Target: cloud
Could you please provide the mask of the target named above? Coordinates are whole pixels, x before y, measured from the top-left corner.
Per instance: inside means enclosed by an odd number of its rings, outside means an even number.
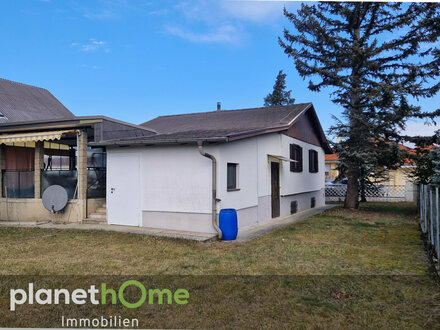
[[[105,20],[114,19],[120,17],[118,13],[112,10],[108,9],[100,9],[102,10],[94,11],[89,11],[85,12],[83,16],[86,18],[93,20]]]
[[[241,33],[234,26],[230,25],[225,25],[215,28],[215,29],[205,33],[194,32],[188,31],[178,27],[172,26],[167,26],[165,31],[169,34],[176,36],[194,43],[204,43],[208,44],[213,43],[228,44],[236,44],[240,41],[241,37],[240,38]]]
[[[82,64],[80,67],[88,69],[95,70],[99,69],[100,68],[96,65],[92,65]]]
[[[286,6],[290,10],[299,4],[289,4],[285,1],[263,1],[209,0],[181,0],[174,5],[170,12],[177,18],[183,18],[180,27],[172,26],[166,26],[165,31],[169,34],[180,37],[194,43],[237,44],[246,37],[246,29],[250,24],[269,25],[278,22],[283,15],[283,7]]]
[[[285,5],[285,1],[253,1],[224,0],[220,1],[220,5],[225,15],[236,19],[260,23],[265,24],[271,23],[282,17],[283,13],[283,9]]]
[[[194,0],[192,1],[182,1],[175,5],[174,9],[184,13],[186,17],[194,20],[215,22],[229,20],[234,20],[237,22],[250,22],[264,24],[271,24],[283,16],[283,9],[285,5],[290,11],[300,7],[300,3],[294,3],[290,1],[268,1],[246,0]]]
[[[148,15],[156,16],[165,15],[170,11],[167,9],[163,9],[161,10],[153,10],[148,12]]]
[[[89,2],[84,1],[82,2],[76,2],[78,1],[71,2],[72,9],[78,12],[85,18],[92,20],[112,20],[119,19],[123,17],[128,13],[136,9],[135,2],[127,0],[97,0],[99,1]]]
[[[110,51],[106,42],[97,40],[93,38],[91,38],[88,43],[82,44],[84,43],[79,43],[77,42],[71,43],[71,46],[79,51],[84,52],[95,52],[101,50],[102,50],[106,53],[109,53]]]

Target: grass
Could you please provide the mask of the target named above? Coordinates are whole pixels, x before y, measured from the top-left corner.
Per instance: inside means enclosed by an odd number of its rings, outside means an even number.
[[[246,243],[224,242],[205,243],[113,232],[72,230],[51,230],[35,228],[12,228],[0,227],[0,274],[25,274],[29,275],[66,274],[70,275],[99,274],[115,275],[128,274],[152,275],[169,274],[207,275],[211,274],[258,275],[276,274],[281,275],[413,275],[428,274],[429,266],[416,221],[417,216],[413,204],[376,204],[364,204],[359,212],[337,208]]]
[[[204,243],[123,233],[98,231],[52,230],[33,228],[0,228],[0,275],[7,275],[155,275],[271,275],[267,276],[221,277],[203,276],[183,278],[186,286],[192,290],[192,303],[183,309],[169,309],[161,307],[124,312],[142,318],[146,322],[140,326],[151,327],[260,327],[337,328],[439,328],[440,320],[438,284],[430,272],[430,265],[420,236],[415,205],[408,203],[371,203],[363,205],[358,212],[336,208],[245,243],[227,242]],[[8,323],[0,325],[27,326],[26,318],[10,317]],[[60,326],[59,321],[45,318],[39,326]],[[175,277],[159,277],[160,281],[173,281]],[[78,310],[71,310],[71,315],[79,314]]]

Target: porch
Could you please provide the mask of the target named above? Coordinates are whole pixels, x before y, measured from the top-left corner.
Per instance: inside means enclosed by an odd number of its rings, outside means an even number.
[[[92,148],[88,146],[90,132],[85,129],[69,129],[65,130],[26,132],[0,135],[0,220],[15,222],[39,222],[49,220],[55,223],[77,223],[86,219],[105,204],[106,186],[106,153],[104,148]],[[52,185],[59,185],[65,188],[68,195],[68,204],[62,213],[52,213],[45,209],[42,202],[42,196],[45,190]]]

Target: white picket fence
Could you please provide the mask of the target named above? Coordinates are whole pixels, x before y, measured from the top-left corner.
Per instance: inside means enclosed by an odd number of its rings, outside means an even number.
[[[370,186],[365,189],[365,194],[367,201],[390,202],[408,202],[415,201],[415,196],[417,193],[417,189],[415,185],[408,181],[405,185],[380,185]],[[342,184],[340,185],[325,185],[325,192],[326,202],[343,202],[346,196],[347,186]]]
[[[420,214],[420,226],[423,233],[427,235],[428,241],[434,253],[437,258],[437,263],[439,263],[440,249],[440,228],[439,191],[439,186],[435,185],[419,185],[419,194],[418,203]]]

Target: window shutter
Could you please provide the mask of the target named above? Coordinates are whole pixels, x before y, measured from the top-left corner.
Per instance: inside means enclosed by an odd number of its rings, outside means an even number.
[[[317,151],[313,150],[309,150],[309,172],[313,173],[317,173],[318,171],[318,155]]]
[[[293,160],[295,159],[295,154],[294,145],[292,144],[290,144],[290,159]],[[295,164],[294,162],[290,162],[290,171],[295,171]]]
[[[303,148],[298,145],[294,144],[290,144],[290,158],[291,160],[295,160],[297,162],[291,162],[290,165],[290,171],[295,172],[302,172],[303,168],[302,161],[302,149]]]

